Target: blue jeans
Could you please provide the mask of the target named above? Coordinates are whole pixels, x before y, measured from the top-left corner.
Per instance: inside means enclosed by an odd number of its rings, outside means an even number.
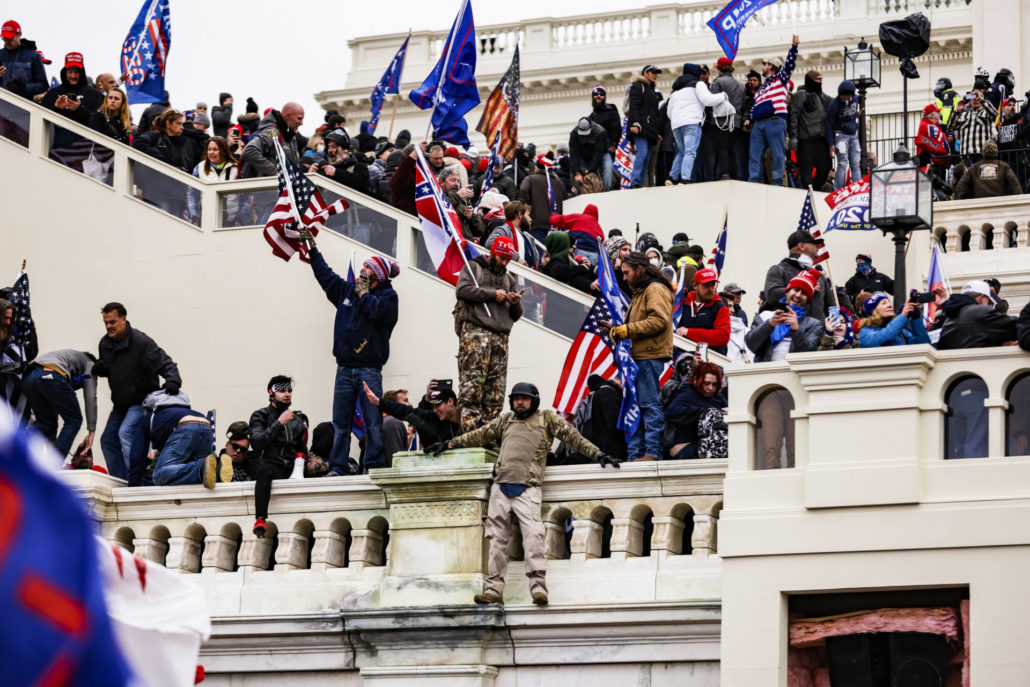
[[[109,415],[107,423],[101,437],[101,445],[109,475],[123,479],[128,479],[129,455],[135,433],[141,426],[144,420],[144,412],[141,405],[114,407]]]
[[[74,389],[66,378],[53,371],[34,364],[23,378],[22,389],[29,402],[36,419],[35,429],[54,444],[56,450],[62,458],[70,452],[75,437],[82,425],[82,415]],[[64,422],[63,427],[58,435],[58,417]]]
[[[209,426],[201,424],[189,424],[174,429],[159,453],[153,473],[154,485],[168,485],[199,484],[203,482],[203,459],[211,454],[214,441],[213,429]]]
[[[601,177],[605,191],[611,190],[614,177],[614,173],[613,158],[611,154],[606,152],[602,157],[601,162]]]
[[[766,148],[770,149],[772,158],[771,171],[771,185],[782,186],[783,182],[785,151],[786,119],[777,116],[754,123],[750,138],[749,167],[749,176],[748,181],[761,183],[764,177],[763,162],[764,153]]]
[[[860,164],[861,152],[858,134],[847,134],[840,132],[834,132],[836,157],[836,168],[834,182],[834,189],[839,189],[847,184],[847,173],[850,166],[852,182],[861,179]]]
[[[329,469],[343,475],[349,474],[349,453],[353,418],[356,401],[361,398],[365,432],[365,449],[363,469],[366,473],[369,469],[386,467],[386,459],[382,434],[382,417],[379,409],[368,401],[362,383],[366,383],[376,396],[382,397],[382,373],[380,369],[372,368],[351,368],[338,366],[334,389],[333,412],[334,439],[329,461]]]
[[[633,169],[630,180],[631,188],[642,187],[645,183],[648,171],[652,144],[642,135],[638,135],[634,137],[633,142],[636,147],[636,156],[633,165]]]
[[[697,150],[701,140],[702,129],[700,124],[690,124],[673,129],[676,151],[669,177],[674,180],[691,181]]]
[[[646,454],[661,461],[663,455],[662,448],[665,425],[664,409],[660,401],[659,392],[659,380],[666,363],[664,360],[637,360],[638,370],[636,390],[638,400],[641,410],[641,420],[640,424],[628,443],[628,460],[638,460]]]

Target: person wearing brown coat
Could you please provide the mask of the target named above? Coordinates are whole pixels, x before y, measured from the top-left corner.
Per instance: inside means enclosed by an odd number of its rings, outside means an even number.
[[[982,151],[983,159],[969,167],[956,185],[955,194],[956,199],[980,198],[1022,194],[1022,189],[1018,179],[1015,174],[1007,163],[998,159],[998,146],[994,141],[987,141],[983,146]]]
[[[634,251],[624,259],[620,268],[633,293],[625,324],[612,327],[608,333],[615,342],[627,338],[631,341],[632,357],[638,368],[636,384],[637,398],[641,414],[640,424],[628,443],[628,460],[658,461],[662,455],[662,446],[665,427],[664,411],[659,394],[659,379],[673,352],[672,286],[659,269],[651,264],[643,253]]]

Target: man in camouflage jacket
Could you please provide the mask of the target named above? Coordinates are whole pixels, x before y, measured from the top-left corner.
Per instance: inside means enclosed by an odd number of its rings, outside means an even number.
[[[435,444],[427,450],[437,455],[447,449],[482,446],[491,442],[501,441],[485,524],[486,537],[490,540],[488,575],[484,583],[484,592],[473,597],[477,604],[502,603],[512,516],[517,519],[522,532],[525,566],[533,601],[537,605],[548,604],[545,576],[545,530],[541,517],[542,494],[541,487],[548,452],[555,436],[577,452],[602,464],[619,468],[621,461],[603,453],[554,411],[539,409],[540,396],[535,385],[523,382],[515,385],[509,397],[511,412],[504,412],[486,425],[445,442]]]

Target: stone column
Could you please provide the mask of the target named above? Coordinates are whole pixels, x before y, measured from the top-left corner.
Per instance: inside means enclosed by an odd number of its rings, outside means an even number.
[[[693,517],[694,525],[691,538],[692,552],[693,556],[707,557],[715,553],[716,549],[716,518],[708,514],[701,515],[695,514]]]
[[[309,542],[306,536],[292,532],[283,532],[278,534],[278,544],[275,553],[276,570],[287,570],[305,569],[307,565],[307,558]]]
[[[164,565],[169,547],[167,543],[158,540],[146,538],[141,538],[137,539],[133,539],[134,555],[159,564]]]
[[[624,559],[628,557],[640,557],[643,552],[643,524],[630,518],[613,518],[612,522],[611,553],[611,559]]]
[[[573,532],[570,544],[571,554],[571,560],[585,560],[589,558],[597,558],[601,557],[603,528],[601,524],[586,519],[578,519],[573,521]]]
[[[371,470],[370,480],[383,490],[390,508],[390,539],[385,576],[380,585],[380,606],[403,606],[435,604],[469,604],[474,594],[482,590],[487,548],[482,521],[485,515],[495,454],[481,449],[460,449],[447,452],[436,458],[424,456],[421,452],[406,452],[395,454],[392,468]],[[360,554],[369,564],[375,533],[354,530],[350,565],[355,566]]]
[[[169,548],[166,559],[166,566],[169,570],[173,570],[182,573],[195,573],[200,571],[201,565],[200,557],[201,551],[201,541],[185,536],[171,537],[168,543]]]
[[[235,570],[236,556],[238,545],[237,541],[221,535],[208,535],[205,539],[205,545],[202,560],[202,572],[211,573],[220,571],[225,572],[231,572]]]
[[[958,253],[961,249],[961,241],[959,233],[956,227],[947,228],[945,243],[945,251],[948,253]]]
[[[346,567],[346,536],[329,530],[314,531],[314,543],[311,556],[311,570],[322,571],[331,568],[339,568]]]
[[[350,567],[359,570],[369,566],[383,566],[382,551],[383,536],[374,530],[366,529],[351,530],[352,542],[349,553]]]
[[[682,553],[682,540],[684,524],[681,520],[670,516],[654,516],[652,520],[654,528],[651,545],[652,556],[659,555],[677,555]]]
[[[240,569],[259,570],[267,570],[269,562],[274,534],[270,533],[264,538],[259,539],[253,533],[244,533],[239,555],[238,564]]]

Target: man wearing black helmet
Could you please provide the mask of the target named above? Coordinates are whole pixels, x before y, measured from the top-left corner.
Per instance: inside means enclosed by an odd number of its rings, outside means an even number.
[[[325,175],[344,185],[362,193],[369,193],[370,184],[368,168],[359,156],[352,154],[350,138],[343,129],[339,128],[323,136],[326,143],[326,159],[310,166],[309,171]]]
[[[941,77],[935,84],[933,93],[936,99],[934,103],[940,112],[942,125],[947,127],[955,107],[955,101],[959,97],[957,92],[953,89],[951,80],[946,77]]]
[[[541,486],[548,452],[555,436],[576,452],[605,466],[620,467],[621,460],[603,453],[554,411],[539,409],[540,397],[536,385],[520,381],[514,386],[509,396],[510,412],[505,412],[484,426],[447,441],[437,443],[427,449],[427,453],[438,455],[447,449],[482,446],[492,442],[501,441],[500,453],[496,462],[484,532],[490,541],[488,572],[483,593],[475,595],[474,600],[478,604],[502,603],[508,559],[507,554],[512,516],[517,519],[522,532],[525,566],[534,605],[546,605],[548,601],[545,574],[544,526],[541,519]]]

